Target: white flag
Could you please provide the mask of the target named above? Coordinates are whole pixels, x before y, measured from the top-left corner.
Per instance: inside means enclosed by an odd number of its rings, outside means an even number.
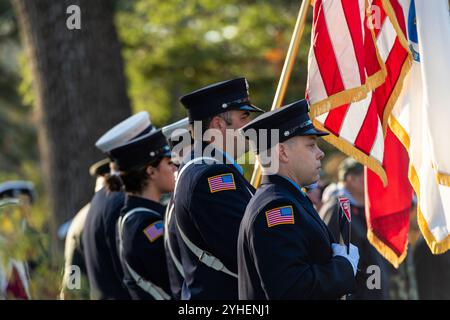
[[[401,94],[393,110],[390,120],[390,126],[408,150],[410,159],[410,169],[409,176],[418,198],[418,222],[424,236],[433,253],[442,253],[450,249],[450,68],[450,23],[449,6],[447,0],[400,0],[408,21],[408,37],[414,60],[413,65],[405,80]]]

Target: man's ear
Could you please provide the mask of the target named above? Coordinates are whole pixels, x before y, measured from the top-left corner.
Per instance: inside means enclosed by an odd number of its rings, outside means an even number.
[[[288,150],[286,150],[290,147],[286,144],[280,143],[277,146],[277,150],[279,161],[282,163],[288,163],[289,161]]]
[[[222,132],[224,132],[226,129],[226,124],[224,120],[220,117],[218,116],[214,116],[211,121],[210,126],[211,129],[216,129]]]
[[[156,172],[156,168],[152,166],[148,165],[150,166],[147,166],[146,171],[149,177],[149,179],[153,179],[154,176]]]

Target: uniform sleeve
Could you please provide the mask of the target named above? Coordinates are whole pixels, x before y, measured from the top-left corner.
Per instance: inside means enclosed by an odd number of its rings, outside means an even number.
[[[163,221],[159,220],[153,221],[149,220],[139,225],[134,235],[131,249],[127,244],[127,249],[132,251],[132,255],[127,259],[138,274],[164,289],[166,289],[168,285],[168,280],[166,260],[164,248],[163,233]]]
[[[312,264],[310,254],[315,250],[325,250],[314,243],[309,242],[310,237],[305,236],[311,231],[311,224],[303,223],[299,212],[294,211],[295,224],[280,224],[269,227],[265,212],[280,206],[280,204],[271,204],[258,214],[249,233],[249,241],[255,263],[268,299],[337,299],[353,290],[355,283],[351,264],[343,258],[330,256],[324,264]]]
[[[114,199],[108,201],[108,203],[105,211],[109,214],[105,214],[103,222],[105,227],[103,227],[104,233],[105,241],[109,249],[108,251],[110,256],[113,263],[112,267],[120,283],[122,282],[123,273],[121,264],[116,243],[116,238],[117,220],[120,214],[120,211],[124,204],[122,195],[114,194],[109,196],[113,197],[114,195]]]
[[[190,203],[189,210],[195,225],[201,236],[209,248],[201,248],[210,251],[225,264],[227,268],[234,272],[237,272],[237,241],[240,224],[247,205],[250,199],[250,194],[238,180],[235,173],[225,166],[214,166],[212,170],[208,170],[200,179],[195,187]],[[225,180],[220,180],[223,176]]]

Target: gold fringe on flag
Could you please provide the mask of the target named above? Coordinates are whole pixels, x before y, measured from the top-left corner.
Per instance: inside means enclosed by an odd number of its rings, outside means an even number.
[[[399,256],[384,242],[378,238],[374,232],[372,230],[368,229],[367,233],[367,237],[369,241],[385,259],[389,261],[395,268],[398,268],[399,266],[404,260],[407,254],[407,251],[408,241],[406,242],[405,247],[402,251],[403,253]]]
[[[386,133],[389,122],[389,118],[393,115],[391,113],[403,88],[404,80],[407,74],[410,70],[412,65],[412,57],[410,52],[408,49],[408,56],[403,65],[398,79],[390,96],[383,113],[382,125],[384,137],[386,137]]]
[[[401,29],[394,10],[390,2],[390,0],[382,0],[382,4],[383,8],[391,22],[396,32],[399,39],[400,43],[404,48],[406,50],[409,52],[409,44],[406,36]]]
[[[450,235],[441,241],[437,241],[433,234],[431,232],[427,222],[420,208],[421,199],[420,188],[420,181],[416,170],[411,161],[410,162],[408,176],[411,184],[417,196],[418,201],[417,204],[417,219],[419,227],[430,249],[433,254],[440,254],[444,253],[450,249]],[[391,129],[407,150],[409,154],[410,145],[410,141],[409,136],[407,132],[393,115],[389,119],[389,125]]]
[[[439,171],[436,165],[432,164],[432,167],[435,172],[435,175],[437,183],[444,186],[449,187],[450,187],[450,175],[440,172]]]
[[[349,143],[343,139],[336,136],[324,127],[324,126],[314,118],[313,123],[318,129],[323,131],[330,132],[330,135],[321,137],[347,155],[352,157],[369,168],[377,174],[383,182],[383,186],[387,187],[387,176],[385,171],[380,162],[374,158],[369,156]]]
[[[335,108],[351,103],[360,101],[366,98],[368,93],[383,84],[385,80],[386,74],[386,69],[381,65],[381,69],[374,74],[368,78],[365,84],[358,87],[353,88],[345,90],[330,96],[311,105],[310,117],[314,118],[322,114],[330,111]]]
[[[437,172],[436,175],[436,179],[438,183],[444,186],[450,187],[450,175],[439,172]]]
[[[418,202],[418,208],[417,212],[418,222],[419,227],[432,253],[435,254],[440,254],[444,253],[450,249],[450,234],[443,240],[439,242],[437,241],[431,232],[425,219],[421,211],[419,206],[420,202]]]

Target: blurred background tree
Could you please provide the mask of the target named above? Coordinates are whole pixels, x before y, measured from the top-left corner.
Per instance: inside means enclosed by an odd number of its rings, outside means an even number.
[[[21,98],[17,89],[20,82],[20,61],[21,49],[16,19],[11,5],[9,1],[0,0],[0,146],[1,150],[0,157],[0,177],[2,177],[2,173],[15,173],[20,174],[23,170],[24,162],[29,160],[38,161],[38,154],[35,141],[36,139],[36,131],[31,119],[31,108],[21,103]]]
[[[88,173],[89,166],[103,157],[94,145],[97,138],[113,125],[129,115],[131,111],[127,95],[119,44],[113,20],[114,14],[114,6],[111,0],[92,1],[14,0],[13,3],[20,27],[23,43],[27,53],[27,59],[34,91],[40,155],[46,189],[49,195],[50,210],[52,214],[54,240],[56,240],[56,229],[90,200],[94,182]],[[66,23],[70,15],[66,9],[73,4],[82,9],[79,17],[81,29],[70,30]],[[58,246],[61,242],[53,241],[54,245]]]

